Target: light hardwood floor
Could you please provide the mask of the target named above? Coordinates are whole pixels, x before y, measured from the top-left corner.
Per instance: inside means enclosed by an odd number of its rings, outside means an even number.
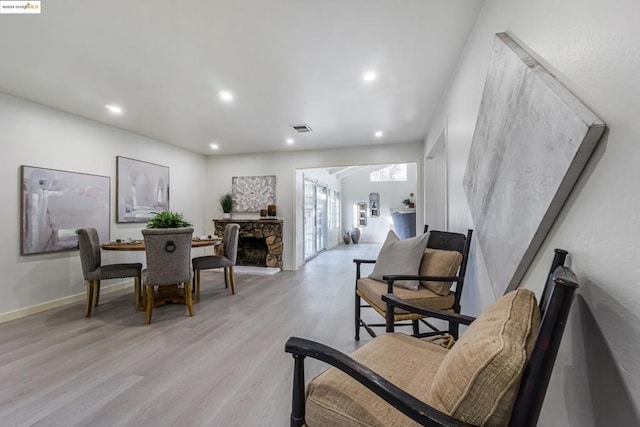
[[[380,245],[358,244],[338,247],[317,257],[295,272],[282,272],[274,276],[236,275],[236,296],[224,287],[223,274],[211,271],[202,272],[202,300],[195,305],[196,316],[188,318],[185,305],[169,305],[155,309],[151,326],[144,326],[144,312],[134,312],[132,290],[104,296],[90,319],[84,318],[84,305],[79,303],[9,322],[0,325],[0,426],[288,426],[290,406],[293,360],[283,349],[288,336],[299,336],[319,341],[349,353],[369,339],[365,332],[358,344],[354,339],[353,313],[355,268],[352,258],[375,258]],[[320,362],[308,360],[306,373],[307,381],[326,367]]]

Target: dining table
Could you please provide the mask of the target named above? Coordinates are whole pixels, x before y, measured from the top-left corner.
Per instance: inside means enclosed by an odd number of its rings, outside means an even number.
[[[144,251],[145,247],[144,240],[140,239],[135,240],[131,239],[119,239],[102,244],[101,246],[103,250],[119,251]],[[219,245],[223,242],[221,237],[210,235],[212,236],[200,237],[196,237],[192,239],[192,248],[196,248]]]
[[[163,305],[169,302],[181,304],[185,303],[184,289],[176,285],[169,285],[159,286],[156,294],[154,298],[154,308]],[[116,239],[116,240],[104,243],[100,247],[104,250],[111,251],[145,251],[145,245],[144,240],[140,239]],[[192,238],[192,248],[198,248],[212,246],[216,246],[222,244],[223,238],[213,235],[209,235]],[[145,305],[142,297],[145,293],[142,293],[140,288],[136,294],[141,296],[140,300],[136,302],[136,307],[138,311],[145,311]]]

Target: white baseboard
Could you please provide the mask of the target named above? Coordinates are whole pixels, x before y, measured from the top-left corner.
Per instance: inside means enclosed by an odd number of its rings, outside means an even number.
[[[80,301],[84,301],[86,298],[86,292],[72,295],[32,306],[23,308],[5,313],[0,314],[0,323],[21,318],[30,315],[42,312]],[[121,283],[103,287],[102,285],[100,290],[101,296],[107,294],[119,291],[134,286],[129,280]]]

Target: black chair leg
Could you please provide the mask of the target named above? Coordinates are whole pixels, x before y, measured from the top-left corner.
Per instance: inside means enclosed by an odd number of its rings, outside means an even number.
[[[458,340],[459,330],[459,324],[455,323],[450,323],[449,332],[451,336],[452,336],[454,340]]]
[[[419,320],[417,319],[413,319],[415,320],[412,320],[413,333],[414,335],[418,335],[420,333],[419,330]]]
[[[354,310],[355,316],[355,340],[359,340],[360,338],[359,332],[360,330],[360,321],[361,309],[360,304],[361,306],[361,300],[357,292],[355,295],[355,312]]]

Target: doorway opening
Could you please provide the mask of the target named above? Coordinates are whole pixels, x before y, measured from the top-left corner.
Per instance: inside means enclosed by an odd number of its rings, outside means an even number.
[[[299,267],[307,261],[326,251],[350,241],[352,233],[359,236],[359,244],[381,244],[385,239],[389,230],[395,227],[392,213],[408,213],[413,219],[413,229],[423,230],[422,174],[421,161],[414,161],[366,165],[324,167],[296,169],[295,202],[295,268]]]

